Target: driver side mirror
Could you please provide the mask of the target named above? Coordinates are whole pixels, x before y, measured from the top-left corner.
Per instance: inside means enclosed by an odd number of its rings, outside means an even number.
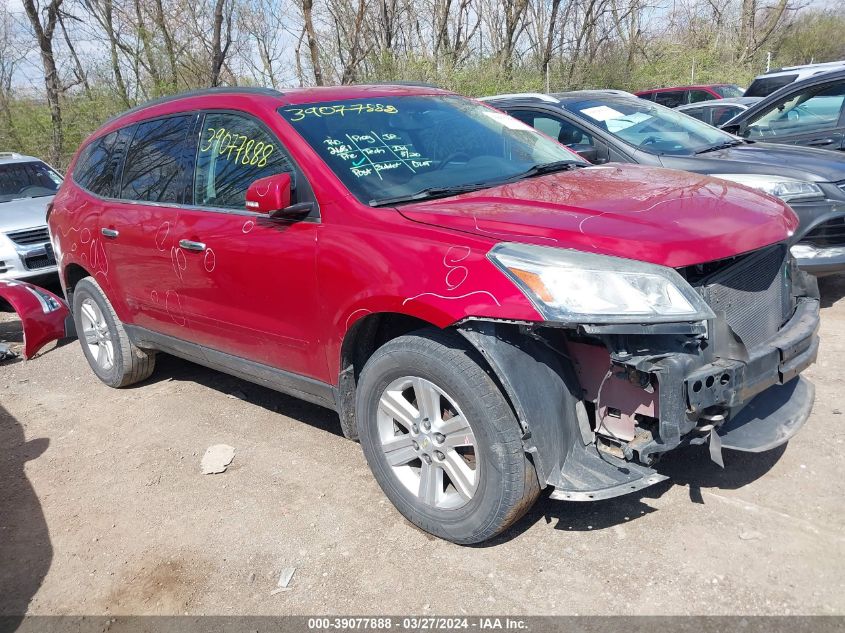
[[[291,205],[292,193],[292,179],[290,173],[280,173],[253,181],[247,189],[245,206],[247,210],[268,215],[271,218],[278,219],[297,220],[308,214],[312,209],[313,205],[309,202]]]

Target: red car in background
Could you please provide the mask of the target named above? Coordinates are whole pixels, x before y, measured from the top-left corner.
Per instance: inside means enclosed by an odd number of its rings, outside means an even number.
[[[111,121],[85,141],[73,161],[47,220],[84,355],[100,381],[117,388],[150,377],[159,351],[173,354],[336,410],[345,436],[359,440],[372,472],[388,498],[410,521],[433,534],[460,543],[478,543],[502,531],[528,510],[543,487],[557,500],[592,501],[629,493],[666,479],[652,467],[662,454],[681,446],[708,443],[714,460],[721,463],[721,446],[755,452],[785,443],[809,417],[813,385],[797,375],[816,358],[819,303],[814,279],[798,270],[787,248],[798,219],[782,201],[728,181],[684,172],[629,165],[592,166],[556,141],[492,107],[439,89],[395,86],[345,86],[284,91],[232,88],[203,91],[144,105]],[[358,486],[347,472],[337,471],[331,486]]]
[[[698,85],[658,88],[641,91],[633,93],[638,97],[658,103],[667,107],[673,108],[683,105],[716,99],[740,97],[744,95],[744,89],[734,84],[707,84]]]

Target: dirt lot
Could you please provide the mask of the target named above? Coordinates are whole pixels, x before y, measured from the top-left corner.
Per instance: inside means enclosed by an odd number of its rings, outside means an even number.
[[[505,536],[483,547],[466,548],[439,541],[413,528],[387,502],[370,475],[358,445],[342,439],[333,413],[171,357],[161,357],[155,376],[137,387],[116,391],[103,386],[90,371],[76,342],[51,350],[32,361],[0,365],[0,613],[71,614],[316,614],[321,613],[512,614],[844,614],[845,548],[842,459],[845,417],[845,279],[824,282],[820,361],[807,373],[818,387],[814,413],[801,433],[783,449],[759,455],[727,453],[724,472],[710,462],[703,449],[691,449],[666,458],[661,468],[673,480],[626,497],[588,504],[542,501]],[[237,456],[226,474],[203,476],[199,464],[206,447],[220,442],[235,446]],[[20,340],[19,323],[10,315],[1,315],[0,340]],[[290,591],[270,595],[281,569],[297,567]]]

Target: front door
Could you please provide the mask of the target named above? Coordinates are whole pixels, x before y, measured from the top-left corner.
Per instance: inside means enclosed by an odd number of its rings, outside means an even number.
[[[193,341],[211,349],[301,375],[316,377],[325,374],[325,358],[317,352],[316,324],[318,307],[315,268],[316,240],[320,226],[318,216],[298,222],[283,222],[245,210],[245,192],[252,181],[277,173],[291,172],[295,187],[292,202],[304,202],[311,194],[307,184],[277,138],[259,121],[243,113],[210,112],[205,115],[197,155],[191,208],[182,208],[176,230],[178,256],[183,263],[180,294]]]

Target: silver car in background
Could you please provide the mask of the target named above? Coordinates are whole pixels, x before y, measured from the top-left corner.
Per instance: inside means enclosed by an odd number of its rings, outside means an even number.
[[[715,127],[719,127],[727,123],[753,105],[762,100],[762,97],[734,97],[694,103],[680,106],[675,109]]]
[[[46,219],[47,207],[62,181],[62,176],[54,169],[39,159],[10,152],[0,152],[0,279],[33,279],[57,274],[56,259],[50,242]]]

